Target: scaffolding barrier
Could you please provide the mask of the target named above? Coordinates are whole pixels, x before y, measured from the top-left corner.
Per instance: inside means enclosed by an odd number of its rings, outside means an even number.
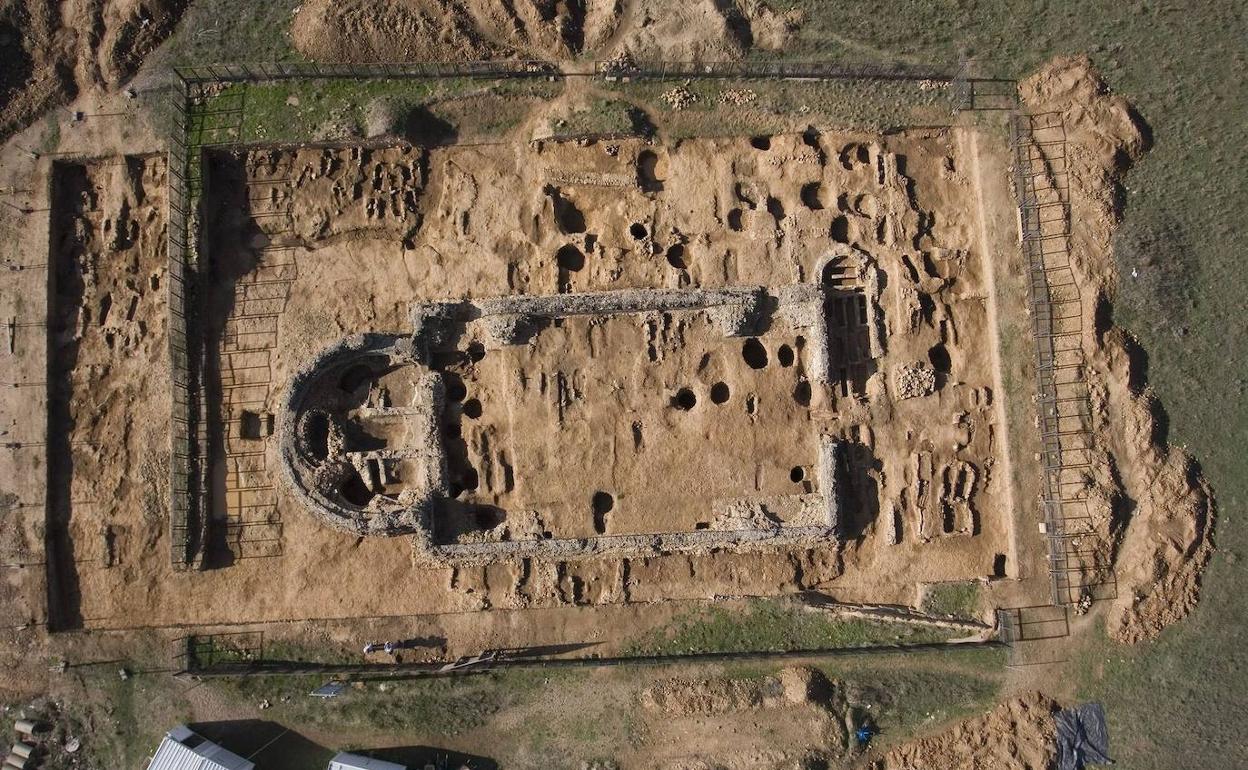
[[[170,522],[169,527],[171,562],[176,569],[184,569],[194,563],[198,538],[194,533],[200,499],[197,471],[202,458],[196,435],[203,409],[191,364],[193,352],[190,342],[193,337],[187,312],[195,267],[189,245],[192,239],[193,211],[190,184],[191,169],[187,107],[189,96],[187,84],[180,81],[173,87],[170,102],[172,121],[167,157],[168,195],[167,223],[169,347],[170,375],[172,392],[170,494]]]
[[[1070,257],[1069,159],[1062,114],[1053,112],[1030,115],[1017,112],[1010,117],[1011,141],[1014,157],[1014,181],[1019,201],[1021,240],[1027,267],[1027,290],[1035,352],[1035,369],[1041,443],[1043,526],[1048,548],[1048,563],[1053,601],[1057,605],[1072,605],[1116,595],[1115,578],[1100,546],[1104,537],[1094,523],[1089,506],[1089,472],[1095,460],[1091,402],[1083,343],[1085,309]]]

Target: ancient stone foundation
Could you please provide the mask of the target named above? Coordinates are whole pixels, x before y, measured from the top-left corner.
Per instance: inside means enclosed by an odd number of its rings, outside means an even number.
[[[639,556],[718,549],[739,550],[763,546],[808,546],[837,540],[839,522],[838,439],[822,434],[809,491],[789,495],[711,499],[711,520],[694,531],[602,535],[576,538],[526,534],[532,527],[497,524],[466,540],[441,535],[438,521],[449,507],[460,506],[448,480],[448,454],[444,436],[448,419],[447,384],[437,364],[459,337],[476,330],[489,348],[525,345],[547,325],[576,316],[608,317],[626,314],[702,313],[726,338],[752,335],[775,314],[797,329],[813,331],[806,352],[819,382],[829,379],[824,286],[800,283],[771,294],[762,287],[733,287],[717,290],[628,290],[542,296],[513,296],[472,301],[421,303],[411,309],[411,335],[362,334],[346,337],[313,357],[292,379],[282,411],[280,451],[286,482],[314,514],[332,526],[359,535],[415,535],[418,562],[469,564],[521,557],[571,558],[602,555]],[[541,520],[541,512],[516,512],[518,516]]]

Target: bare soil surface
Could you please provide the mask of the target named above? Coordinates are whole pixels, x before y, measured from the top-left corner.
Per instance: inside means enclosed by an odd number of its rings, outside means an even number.
[[[165,166],[163,158],[126,157],[92,163],[58,163],[53,166],[54,235],[50,271],[49,373],[48,518],[49,556],[64,568],[50,571],[65,580],[51,584],[51,605],[62,613],[54,622],[72,625],[81,620],[79,578],[99,569],[117,568],[124,583],[140,579],[132,570],[166,538],[168,497],[162,490],[168,479],[168,440],[163,415],[170,409],[168,369],[151,363],[166,357],[166,258],[163,200]]]
[[[115,90],[135,74],[144,57],[158,46],[171,32],[186,5],[182,0],[118,0],[107,2],[78,2],[56,3],[43,0],[6,0],[0,7],[0,137],[5,137],[36,119],[42,112],[78,94],[96,89]]]
[[[619,0],[594,0],[584,3],[482,0],[389,0],[380,2],[313,0],[299,7],[291,32],[296,49],[317,61],[447,61],[498,58],[562,59],[592,54],[603,58],[626,55],[638,60],[684,61],[736,59],[752,48],[776,50],[782,47],[790,28],[801,21],[800,13],[778,14],[760,0],[717,2],[710,0],[676,3],[647,0],[626,3]]]
[[[872,770],[908,770],[912,768],[958,768],[968,770],[1043,770],[1052,766],[1056,756],[1056,731],[1052,716],[1059,706],[1047,697],[1037,692],[1006,701],[982,716],[967,720],[949,730],[933,736],[919,739],[888,751],[883,756],[867,761],[864,766]]]
[[[222,463],[214,472],[207,572],[174,573],[166,543],[140,505],[121,498],[74,511],[66,535],[82,553],[110,526],[114,565],[75,571],[84,625],[98,627],[414,614],[477,608],[630,602],[780,593],[819,587],[847,600],[915,603],[918,583],[988,577],[1012,568],[999,453],[1002,443],[976,220],[967,135],[956,129],[871,137],[814,133],[650,147],[640,142],[431,148],[261,150],[210,156],[206,250],[214,275],[205,331],[217,347],[206,380]],[[463,503],[502,511],[519,534],[529,510],[540,510],[546,530],[569,536],[696,529],[712,522],[712,502],[723,493],[766,495],[812,488],[811,437],[829,431],[848,441],[843,548],[831,544],[777,554],[717,553],[545,563],[528,560],[454,569],[416,567],[404,538],[356,538],[326,528],[283,489],[272,437],[245,431],[248,418],[274,412],[290,375],[310,355],[347,333],[405,329],[408,303],[417,300],[647,287],[781,286],[814,278],[834,282],[858,304],[828,309],[849,324],[833,354],[834,381],[818,382],[802,340],[779,319],[767,334],[726,344],[700,330],[699,322],[657,317],[567,322],[521,352],[474,357],[472,340],[463,340],[463,398],[481,405],[459,424],[464,454],[459,478]],[[94,440],[76,427],[70,445],[98,447],[132,468],[123,444]],[[213,596],[211,613],[173,596]],[[929,211],[948,211],[930,232],[920,228]],[[859,314],[879,319],[878,333],[860,325]],[[595,509],[598,492],[611,494],[610,510]],[[98,399],[115,390],[102,380],[93,391]],[[451,527],[484,527],[475,516]]]
[[[1099,312],[1113,297],[1118,278],[1112,257],[1111,238],[1120,218],[1117,176],[1148,147],[1149,139],[1125,99],[1108,94],[1104,84],[1085,58],[1057,60],[1021,84],[1020,90],[1027,107],[1035,113],[1059,113],[1066,128],[1072,232],[1071,263],[1082,299],[1083,350],[1086,356],[1095,440],[1092,463],[1081,473],[1096,523],[1085,544],[1105,563],[1112,563],[1117,588],[1107,616],[1108,632],[1124,643],[1153,638],[1166,626],[1187,615],[1197,599],[1200,573],[1212,553],[1213,498],[1192,457],[1181,448],[1168,446],[1158,425],[1156,400],[1143,380],[1135,344],[1123,331],[1107,326]]]
[[[839,759],[849,756],[851,743],[847,727],[851,719],[843,690],[818,670],[791,667],[771,676],[749,679],[720,678],[702,679],[672,678],[655,683],[640,693],[640,710],[654,721],[650,721],[644,756],[655,766],[670,768],[800,768],[830,756]],[[690,735],[722,735],[710,745],[694,746],[689,744]],[[642,765],[640,756],[619,758],[630,764]]]

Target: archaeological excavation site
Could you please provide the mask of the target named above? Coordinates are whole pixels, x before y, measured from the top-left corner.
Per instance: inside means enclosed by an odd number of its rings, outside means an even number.
[[[226,446],[227,493],[243,453],[263,438],[247,421],[276,433],[275,485],[309,521],[368,537],[409,536],[415,561],[469,567],[522,558],[630,558],[764,549],[836,551],[886,509],[881,535],[891,545],[984,537],[992,548],[1001,522],[980,523],[980,509],[995,509],[991,371],[982,268],[971,259],[969,236],[910,255],[926,213],[913,205],[895,153],[881,144],[810,134],[687,144],[674,148],[631,142],[602,147],[554,144],[501,153],[409,150],[246,152],[212,161],[222,172],[221,238],[212,244],[247,269],[223,303],[224,337],[239,340],[261,300],[247,298],[280,253],[316,286],[341,280],[334,254],[352,240],[353,268],[395,288],[384,294],[359,286],[375,317],[337,324],[328,310],[294,311],[304,288],[294,271],[266,351],[269,383],[245,380],[253,349],[238,343],[216,359],[231,389],[220,419],[237,443]],[[265,183],[275,173],[302,182],[263,205],[287,207],[292,216],[258,223],[233,191]],[[917,139],[913,145],[930,156],[915,159],[940,199],[958,198],[939,178],[955,164],[953,142]],[[893,372],[892,386],[868,380],[880,369]],[[991,554],[979,569],[991,575]]]
[[[987,123],[971,84],[921,81],[916,93],[944,89],[946,123],[871,130],[813,127],[721,138],[552,132],[566,106],[531,106],[524,139],[416,143],[396,135],[301,144],[230,141],[240,130],[211,123],[235,109],[231,82],[190,80],[184,85],[186,143],[165,154],[43,161],[50,205],[49,336],[47,595],[50,625],[69,629],[198,623],[230,624],[570,606],[659,605],[673,601],[827,592],[841,603],[919,607],[931,586],[1044,578],[1057,605],[1113,597],[1114,479],[1089,472],[1094,397],[1082,376],[1085,297],[1068,295],[1070,266],[1023,263],[1070,257],[1052,244],[1070,221],[1066,139],[1051,124]],[[1002,360],[1003,341],[1020,348],[1041,322],[1052,324],[1034,361]],[[1021,229],[1037,228],[1036,254],[1001,258]],[[1034,534],[1089,536],[1037,555]],[[599,78],[617,90],[639,82],[610,65]],[[139,404],[172,420],[133,419]],[[547,83],[554,77],[531,65],[521,76]],[[1037,280],[1060,282],[1036,305]]]
[[[75,511],[65,530],[67,548],[91,547],[79,533],[106,527],[120,568],[77,584],[81,618],[125,617],[163,592],[246,591],[278,570],[290,594],[219,604],[223,622],[296,618],[327,602],[360,614],[426,611],[466,605],[621,603],[722,594],[764,595],[800,591],[845,578],[869,601],[896,603],[919,583],[1005,577],[1011,569],[1007,431],[994,372],[992,269],[984,258],[976,140],[972,131],[952,128],[881,135],[818,131],[722,139],[546,141],[490,146],[211,147],[203,150],[195,255],[200,273],[182,322],[195,446],[170,558],[111,514],[96,521]],[[163,158],[131,158],[122,163],[54,166],[53,199],[79,222],[64,258],[96,246],[131,252],[138,277],[86,276],[55,291],[72,324],[107,329],[97,350],[76,352],[105,362],[134,345],[160,345],[170,330],[157,305],[166,281],[159,205],[168,169]],[[169,622],[190,606],[155,602]],[[381,593],[366,588],[379,578],[398,590]],[[73,384],[98,394],[106,381]]]
[[[534,5],[453,2],[375,17],[360,3],[306,3],[286,23],[300,57],[261,64],[138,66],[176,26],[180,9],[110,35],[145,48],[111,86],[36,124],[34,89],[4,117],[18,126],[0,158],[0,221],[16,245],[0,307],[12,376],[5,374],[0,553],[10,557],[0,590],[16,623],[3,650],[16,665],[34,638],[61,677],[81,658],[143,653],[185,682],[331,680],[312,695],[365,699],[374,677],[500,682],[526,668],[651,672],[599,686],[633,710],[614,761],[578,767],[769,768],[959,766],[967,734],[995,736],[973,750],[982,767],[1049,767],[1059,741],[1051,723],[1074,694],[1034,691],[1082,633],[1130,644],[1153,639],[1194,609],[1212,546],[1213,495],[1193,456],[1167,443],[1165,414],[1143,377],[1148,358],[1112,318],[1123,173],[1152,147],[1148,126],[1082,56],[1056,58],[1021,79],[984,76],[970,57],[954,65],[794,63],[747,52],[778,52],[806,18],[753,3],[698,3],[670,20],[649,0],[622,11],[597,3]],[[502,714],[532,682],[505,695],[456,695],[440,713],[480,707],[455,751],[511,740]],[[1013,698],[942,737],[902,744],[920,723],[972,712],[898,703],[947,690],[975,706]],[[232,683],[184,698],[187,713],[217,713],[205,697],[250,697],[289,720],[308,695]],[[891,687],[854,684],[830,667],[844,655],[896,656],[865,666],[886,680],[931,664],[941,673]],[[759,739],[762,714],[787,715],[812,729],[783,728],[784,751]],[[600,713],[590,684],[565,678],[569,712]],[[730,735],[690,760],[687,737],[700,731]],[[384,65],[391,26],[417,40]],[[540,753],[506,750],[507,766],[537,767]],[[535,700],[508,718],[545,720]],[[1030,749],[1016,752],[1006,734],[1026,734]]]

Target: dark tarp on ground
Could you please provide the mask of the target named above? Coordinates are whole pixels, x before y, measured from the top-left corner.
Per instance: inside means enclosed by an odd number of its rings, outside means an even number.
[[[1054,715],[1057,731],[1057,770],[1083,770],[1085,763],[1112,764],[1108,751],[1108,738],[1103,707],[1098,703],[1088,703],[1059,711]]]

